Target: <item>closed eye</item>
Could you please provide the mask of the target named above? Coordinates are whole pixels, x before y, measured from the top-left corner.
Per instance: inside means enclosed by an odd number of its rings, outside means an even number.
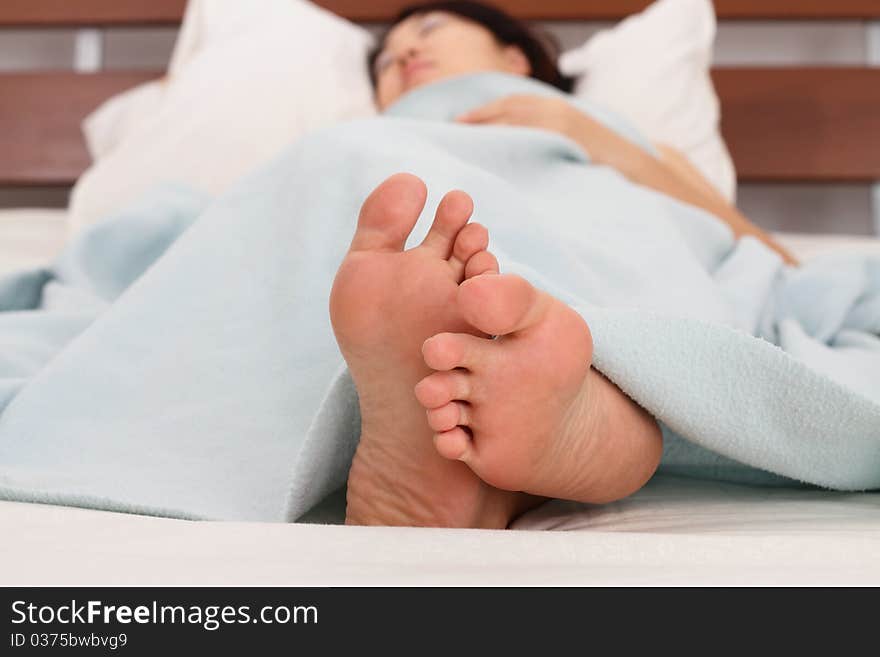
[[[426,14],[419,24],[418,33],[420,37],[424,37],[428,35],[438,28],[448,23],[447,17],[438,12]],[[392,53],[383,50],[377,57],[374,62],[374,75],[378,77],[383,72],[392,64],[395,58]]]
[[[374,62],[374,74],[377,76],[388,68],[391,64],[393,60],[393,56],[387,51],[384,51],[378,55]]]
[[[425,16],[420,25],[419,32],[420,36],[425,36],[433,31],[437,28],[447,23],[446,17],[438,13],[433,13]]]

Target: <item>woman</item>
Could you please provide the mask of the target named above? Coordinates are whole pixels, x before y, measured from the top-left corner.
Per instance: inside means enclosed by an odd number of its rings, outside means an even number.
[[[592,344],[588,325],[573,309],[518,277],[500,275],[484,228],[468,222],[473,205],[464,192],[450,192],[440,204],[431,230],[421,246],[404,252],[402,247],[425,202],[425,186],[415,177],[402,174],[386,180],[364,204],[352,246],[336,278],[331,299],[331,315],[338,342],[358,389],[362,419],[361,441],[349,476],[347,522],[355,524],[383,524],[503,527],[524,510],[549,497],[599,503],[621,498],[640,488],[656,470],[663,449],[657,421],[591,366]],[[411,7],[402,12],[369,59],[378,103],[384,111],[413,89],[454,76],[485,71],[532,77],[569,92],[572,82],[560,74],[544,46],[523,25],[495,9],[473,2],[443,2]],[[520,95],[505,97],[457,117],[458,122],[474,125],[508,124],[558,132],[579,144],[595,163],[613,167],[631,181],[709,211],[727,223],[736,236],[754,235],[791,262],[791,257],[729,204],[673,149],[660,146],[657,158],[583,113],[560,97]]]
[[[385,109],[410,90],[451,76],[480,71],[497,71],[533,77],[570,93],[574,81],[559,72],[554,59],[539,39],[524,25],[497,9],[474,2],[436,2],[410,7],[402,11],[370,57],[370,69],[380,109]],[[796,260],[769,236],[724,200],[683,155],[670,146],[656,144],[660,157],[653,156],[564,101],[539,96],[517,96],[507,98],[459,117],[459,121],[474,124],[506,124],[545,129],[563,134],[581,145],[594,161],[615,168],[632,181],[709,211],[729,225],[737,237],[748,235],[756,237],[776,251],[791,265]]]

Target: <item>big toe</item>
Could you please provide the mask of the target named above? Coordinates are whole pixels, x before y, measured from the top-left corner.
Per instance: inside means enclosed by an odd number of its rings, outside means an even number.
[[[491,273],[472,277],[461,284],[458,293],[458,305],[465,319],[476,328],[491,335],[505,335],[515,332],[523,331],[540,322],[546,311],[546,296],[521,277],[510,274],[503,275]]]
[[[401,251],[426,202],[427,190],[423,181],[412,174],[400,173],[393,175],[380,184],[368,197],[361,207],[357,227],[351,246],[351,251],[374,250],[384,250]]]

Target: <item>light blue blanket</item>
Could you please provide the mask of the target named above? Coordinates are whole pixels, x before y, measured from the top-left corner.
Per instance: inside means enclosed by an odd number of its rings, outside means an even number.
[[[594,331],[595,365],[662,422],[666,439],[663,468],[678,474],[856,489],[880,488],[880,259],[825,260],[791,271],[767,248],[750,238],[735,243],[728,228],[705,213],[633,184],[609,168],[592,164],[576,144],[558,135],[527,128],[455,125],[448,120],[465,110],[510,93],[557,94],[537,81],[495,74],[480,74],[443,81],[411,92],[380,118],[352,122],[311,134],[215,202],[171,186],[82,235],[49,270],[21,273],[0,283],[0,497],[190,518],[293,521],[344,484],[359,429],[357,398],[330,330],[327,302],[333,276],[348,246],[361,202],[378,183],[397,171],[411,171],[426,180],[430,199],[410,242],[422,239],[441,195],[453,188],[466,189],[475,199],[475,220],[487,225],[503,270],[519,273],[578,309]],[[616,129],[644,144],[620,119],[588,109]]]

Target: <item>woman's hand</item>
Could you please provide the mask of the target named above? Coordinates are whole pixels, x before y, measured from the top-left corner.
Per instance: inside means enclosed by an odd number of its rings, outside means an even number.
[[[488,124],[511,125],[543,129],[570,136],[577,110],[561,98],[530,95],[510,95],[465,113],[456,118],[457,122],[473,124]]]
[[[561,134],[577,142],[593,162],[614,167],[629,178],[632,171],[639,168],[643,158],[647,157],[647,153],[612,130],[579,110],[562,98],[530,95],[510,95],[460,115],[456,120],[461,123],[511,125],[543,129]]]

